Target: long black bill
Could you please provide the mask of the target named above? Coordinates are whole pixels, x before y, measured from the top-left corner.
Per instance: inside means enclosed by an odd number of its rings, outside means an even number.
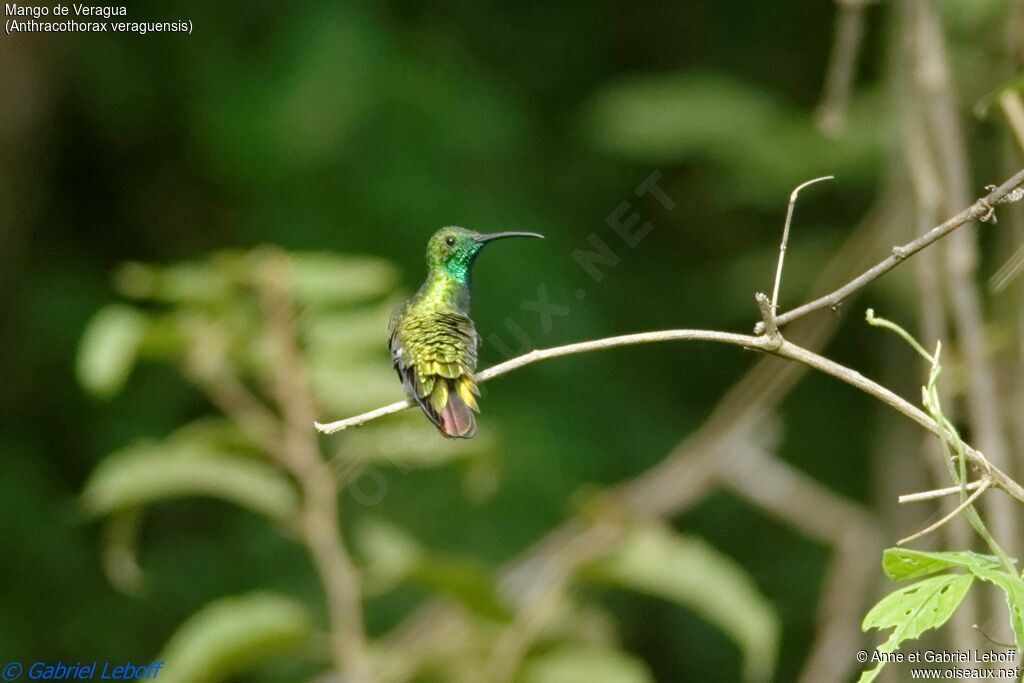
[[[484,243],[499,239],[515,237],[527,237],[544,239],[544,236],[537,233],[527,232],[507,231],[505,232],[498,232],[478,235],[474,240],[480,243]]]

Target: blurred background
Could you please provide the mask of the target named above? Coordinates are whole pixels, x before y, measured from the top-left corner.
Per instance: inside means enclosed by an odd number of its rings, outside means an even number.
[[[196,338],[173,327],[192,314],[207,316],[248,385],[274,373],[250,276],[266,260],[285,259],[305,286],[292,291],[320,420],[339,419],[402,398],[384,346],[387,311],[422,281],[426,240],[439,226],[538,231],[546,242],[503,242],[484,253],[475,268],[473,316],[484,339],[481,367],[530,349],[631,332],[688,327],[749,332],[758,318],[753,292],[770,290],[788,193],[803,180],[831,173],[836,180],[806,190],[797,206],[780,303],[787,310],[883,259],[894,245],[954,214],[1021,167],[1013,125],[1020,3],[1003,0],[869,3],[743,2],[381,2],[206,3],[175,0],[129,7],[130,21],[193,21],[192,35],[31,34],[0,37],[0,416],[0,508],[5,549],[0,555],[0,660],[153,660],[192,614],[223,598],[269,591],[301,602],[317,635],[329,622],[316,570],[293,533],[202,488],[144,492],[142,480],[107,481],[96,468],[111,454],[157,442],[221,413],[188,365]],[[527,367],[486,385],[479,441],[459,446],[426,431],[412,412],[318,442],[325,457],[374,462],[370,475],[344,467],[355,488],[342,496],[345,537],[370,585],[364,601],[367,636],[384,649],[405,617],[434,596],[473,603],[477,583],[508,597],[496,572],[568,519],[631,521],[613,487],[647,473],[645,494],[682,560],[654,554],[650,565],[698,578],[677,588],[621,567],[590,568],[568,592],[585,613],[566,634],[525,639],[505,680],[568,682],[597,657],[557,659],[560,651],[613,653],[600,681],[849,680],[863,612],[883,591],[878,552],[939,515],[934,509],[894,510],[895,494],[945,483],[920,430],[875,401],[826,377],[798,374],[733,347],[673,342],[565,358]],[[903,343],[863,323],[866,306],[947,347],[947,397],[970,440],[978,435],[977,391],[995,398],[985,449],[1012,473],[1020,405],[1020,288],[1013,278],[995,293],[986,284],[1019,245],[1019,221],[1002,209],[997,223],[907,265],[794,335],[915,401],[927,370]],[[221,667],[225,680],[303,681],[330,669],[329,648],[317,637],[267,661]],[[709,464],[651,471],[675,452],[683,462],[747,419],[757,424],[749,458],[771,459],[778,482],[743,457],[732,475]],[[436,559],[429,573],[402,563],[387,577],[371,576],[372,565],[412,546]],[[475,680],[451,661],[407,674],[407,680]],[[983,326],[957,318],[954,292],[974,297]],[[981,605],[976,619],[1007,640],[1006,619]],[[847,647],[825,656],[815,649],[830,626]],[[489,635],[515,616],[491,614],[476,600]],[[971,388],[967,357],[996,385]],[[962,548],[954,531],[921,547]],[[1002,508],[1002,532],[1016,533],[1013,515]],[[613,226],[629,221],[634,240],[624,240]],[[118,547],[118,529],[131,528],[132,542]],[[826,502],[799,509],[808,491]],[[140,527],[121,514],[146,509]]]

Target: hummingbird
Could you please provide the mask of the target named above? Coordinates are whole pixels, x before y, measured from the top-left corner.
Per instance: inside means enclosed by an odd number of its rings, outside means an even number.
[[[407,394],[447,438],[471,438],[477,433],[474,412],[480,411],[475,397],[480,395],[474,377],[480,339],[470,315],[470,272],[476,258],[485,245],[499,239],[515,237],[544,238],[539,234],[528,232],[502,232],[483,234],[460,227],[452,226],[440,229],[429,239],[426,255],[428,276],[415,295],[396,309],[390,319],[389,348],[394,366]]]

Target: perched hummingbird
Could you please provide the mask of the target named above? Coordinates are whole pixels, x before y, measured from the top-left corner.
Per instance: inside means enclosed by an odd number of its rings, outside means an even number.
[[[525,232],[503,232],[483,234],[455,226],[442,228],[431,237],[427,249],[428,276],[418,292],[394,311],[390,321],[389,346],[393,362],[406,392],[445,436],[452,438],[472,438],[476,432],[474,411],[479,412],[475,396],[480,395],[474,377],[480,338],[470,317],[470,269],[483,246],[494,240],[511,237],[544,238],[540,234]]]

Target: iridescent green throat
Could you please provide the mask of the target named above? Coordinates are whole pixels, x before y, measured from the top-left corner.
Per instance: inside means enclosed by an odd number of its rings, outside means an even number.
[[[479,245],[472,243],[462,245],[452,254],[444,265],[446,272],[458,283],[462,285],[469,286],[469,280],[470,270],[473,261],[479,250]]]

